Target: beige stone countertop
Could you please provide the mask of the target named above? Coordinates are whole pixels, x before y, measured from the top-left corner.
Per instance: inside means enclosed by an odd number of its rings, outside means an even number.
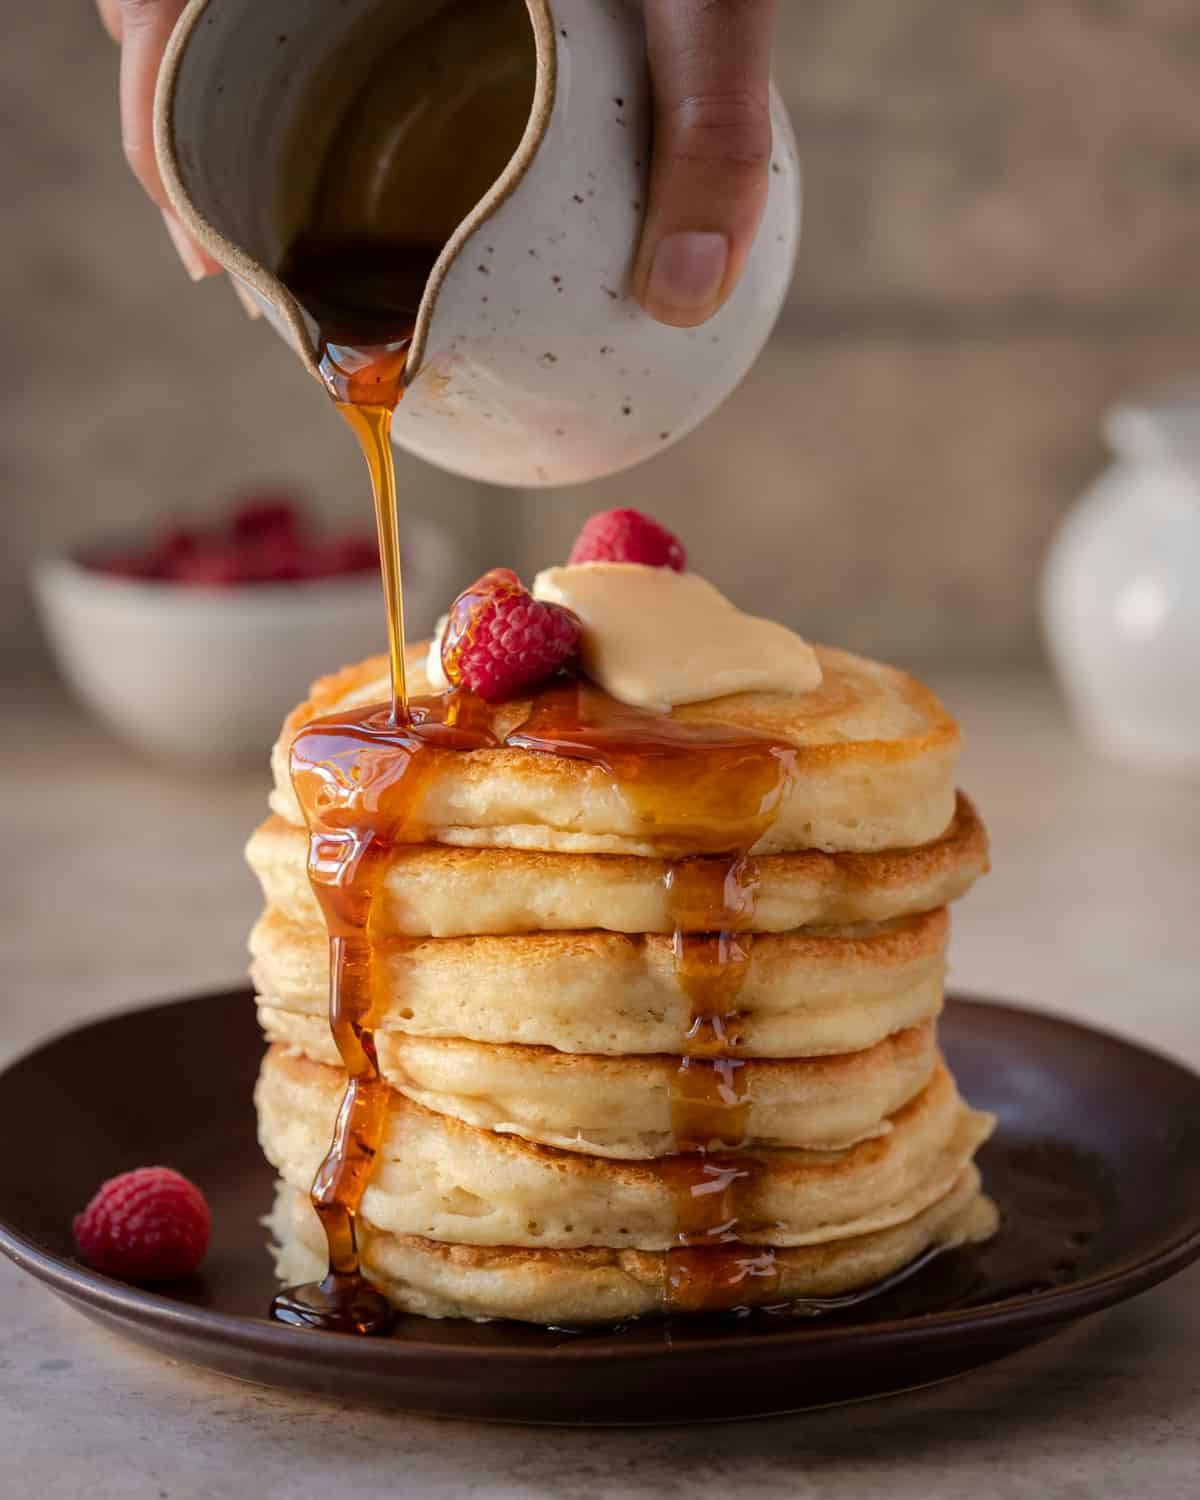
[[[1200,1268],[1047,1344],[936,1390],[805,1416],[693,1429],[598,1431],[488,1427],[350,1410],[320,1400],[237,1384],[155,1357],[99,1331],[7,1263],[0,1264],[0,1495],[97,1500],[345,1500],[375,1494],[600,1500],[628,1495],[918,1500],[1117,1497],[1174,1500],[1200,1492]],[[995,871],[956,912],[952,982],[960,988],[1034,1003],[1129,1034],[1200,1069],[1200,784],[1118,769],[1088,757],[1070,735],[1054,692],[1038,677],[966,677],[932,678],[968,731],[963,781],[992,827]],[[0,821],[7,866],[0,924],[5,989],[0,1014],[0,1064],[56,1029],[132,1004],[237,983],[257,896],[239,849],[264,808],[266,774],[186,776],[129,757],[49,690],[7,687],[0,749]]]

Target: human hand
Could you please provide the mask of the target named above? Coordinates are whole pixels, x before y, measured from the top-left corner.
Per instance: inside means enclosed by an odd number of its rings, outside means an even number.
[[[167,230],[190,277],[197,281],[220,271],[220,266],[190,237],[171,209],[158,169],[153,140],[153,101],[160,65],[171,33],[187,0],[97,0],[101,20],[112,39],[121,47],[120,100],[122,138],[126,159],[152,201],[160,208]]]
[[[649,204],[633,275],[634,292],[652,317],[674,326],[697,326],[717,311],[736,285],[760,222],[767,196],[772,139],[769,106],[770,48],[776,0],[644,0],[648,47],[655,97],[656,127]],[[152,118],[154,91],[165,46],[186,0],[97,0],[102,20],[121,48],[121,118],[125,157],[158,208],[189,275],[198,280],[221,269],[184,230],[169,205],[155,159]]]
[[[768,193],[772,138],[769,102],[770,55],[776,0],[644,0],[648,47],[655,102],[655,138],[648,209],[633,275],[634,292],[650,316],[671,326],[692,327],[704,322],[718,310],[737,284],[763,214]]]

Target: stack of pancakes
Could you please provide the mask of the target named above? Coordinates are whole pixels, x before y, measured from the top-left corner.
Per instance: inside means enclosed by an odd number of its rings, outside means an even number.
[[[996,1221],[972,1160],[993,1122],[963,1104],[936,1046],[949,924],[945,908],[987,868],[986,834],[970,803],[953,789],[959,731],[931,694],[900,672],[822,648],[823,685],[802,697],[751,693],[677,709],[673,718],[768,734],[795,748],[795,771],[775,816],[743,858],[712,866],[739,886],[723,935],[684,933],[670,894],[680,852],[603,766],[511,746],[462,754],[422,792],[421,822],[429,842],[395,847],[371,913],[379,1068],[391,1088],[389,1124],[358,1218],[364,1270],[399,1309],[431,1316],[504,1317],[557,1325],[612,1321],[665,1310],[788,1304],[866,1291],[933,1250],[987,1237]],[[268,903],[251,939],[262,1026],[270,1044],[256,1093],[262,1146],[281,1179],[271,1226],[282,1281],[309,1281],[325,1271],[325,1241],[307,1192],[329,1144],[345,1079],[327,1023],[329,965],[325,923],[306,876],[307,834],[287,770],[290,739],[310,719],[387,697],[386,665],[380,658],[322,681],[287,723],[276,751],[273,814],[247,848]],[[720,1047],[700,1047],[693,959],[702,941],[725,981]],[[412,691],[429,692],[415,649],[409,665]],[[523,702],[504,709],[515,725],[530,708]]]

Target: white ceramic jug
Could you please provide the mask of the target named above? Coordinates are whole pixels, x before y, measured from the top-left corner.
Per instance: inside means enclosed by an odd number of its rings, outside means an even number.
[[[1118,408],[1109,419],[1106,433],[1118,457],[1063,524],[1051,548],[1044,579],[1043,612],[1049,648],[1081,727],[1101,751],[1142,765],[1200,772],[1200,385]]]
[[[648,318],[627,291],[647,191],[651,109],[641,7],[635,0],[527,0],[514,17],[528,32],[533,95],[524,135],[503,173],[450,237],[427,283],[408,360],[409,388],[393,426],[396,443],[442,468],[486,481],[529,488],[595,479],[651,457],[695,427],[740,381],[767,340],[789,286],[799,231],[799,179],[794,139],[781,103],[773,92],[774,147],[767,212],[740,284],[723,311],[701,329],[673,330]],[[208,252],[242,282],[311,371],[316,374],[316,326],[274,274],[284,250],[273,215],[289,138],[333,57],[350,57],[366,25],[386,25],[389,46],[448,0],[190,0],[168,49],[156,102],[156,139],[164,180],[180,218]]]

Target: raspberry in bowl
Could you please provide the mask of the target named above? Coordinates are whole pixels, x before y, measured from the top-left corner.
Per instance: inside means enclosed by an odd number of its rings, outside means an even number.
[[[323,529],[308,519],[295,495],[272,488],[243,496],[215,523],[200,525],[171,522],[140,538],[101,542],[45,557],[35,566],[34,587],[44,627],[63,675],[80,699],[123,741],[156,757],[203,767],[265,762],[284,713],[316,677],[339,666],[348,651],[367,655],[383,648],[385,617],[374,538],[364,527]],[[440,602],[456,587],[453,543],[436,525],[412,516],[405,518],[405,588],[410,623],[416,632],[428,628]]]

